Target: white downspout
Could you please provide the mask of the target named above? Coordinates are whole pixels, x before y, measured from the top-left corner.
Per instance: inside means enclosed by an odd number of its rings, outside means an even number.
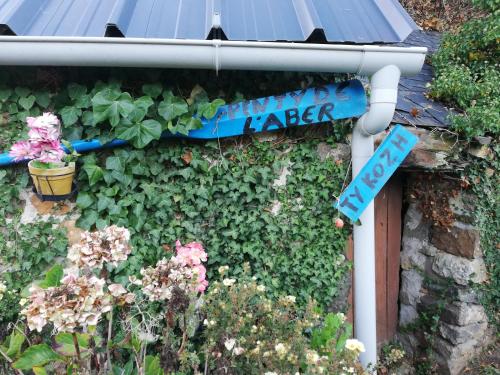
[[[356,338],[364,343],[366,351],[359,358],[366,369],[369,364],[375,365],[377,361],[376,312],[375,248],[375,236],[374,205],[373,200],[360,217],[361,225],[354,225],[353,237],[354,242],[354,330]],[[352,142],[352,157],[353,179],[374,153],[374,135],[386,129],[392,120],[397,102],[397,89],[401,73],[397,66],[389,65],[375,72],[371,78],[370,110],[357,121],[353,131]]]

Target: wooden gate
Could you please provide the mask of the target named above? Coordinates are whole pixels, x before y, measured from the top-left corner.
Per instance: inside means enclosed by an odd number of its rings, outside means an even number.
[[[392,339],[396,332],[398,320],[399,269],[400,265],[400,254],[402,231],[401,219],[402,201],[402,185],[400,176],[394,175],[387,183],[377,196],[375,200],[375,223],[376,277],[377,323],[377,344],[382,344]],[[349,299],[351,306],[348,317],[352,323],[354,312],[352,293],[353,287]],[[351,238],[348,243],[348,258],[353,261],[353,249]]]

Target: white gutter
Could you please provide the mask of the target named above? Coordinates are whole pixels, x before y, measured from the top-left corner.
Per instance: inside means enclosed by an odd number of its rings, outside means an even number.
[[[95,37],[34,37],[0,36],[0,65],[104,66],[119,67],[147,67],[209,69],[222,70],[264,70],[354,73],[369,76],[388,64],[396,65],[404,75],[414,75],[420,71],[426,52],[426,48],[414,47],[408,48],[365,45],[345,45],[257,42],[209,40],[181,40],[159,39]]]
[[[374,152],[373,136],[387,127],[393,118],[397,96],[397,88],[400,75],[414,75],[420,73],[428,49],[417,47],[408,48],[365,45],[342,45],[287,43],[183,40],[124,38],[34,37],[0,36],[0,65],[104,66],[117,67],[148,67],[194,69],[292,71],[352,73],[371,76],[370,110],[358,120],[353,132],[352,144],[353,176],[357,174]],[[365,366],[376,363],[376,320],[374,206],[372,202],[360,217],[362,225],[354,227],[355,319],[355,336],[365,344],[366,351],[360,358]]]

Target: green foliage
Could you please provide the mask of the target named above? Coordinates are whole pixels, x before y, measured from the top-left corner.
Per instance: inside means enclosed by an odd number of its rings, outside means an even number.
[[[445,35],[441,48],[432,60],[436,73],[436,78],[432,85],[431,93],[436,98],[444,101],[466,112],[452,117],[453,127],[468,138],[490,134],[496,135],[500,134],[500,87],[498,83],[500,79],[500,71],[498,67],[500,24],[500,4],[498,0],[474,0],[475,4],[488,11],[484,17],[467,22],[458,33]]]
[[[61,357],[51,348],[46,344],[39,344],[31,346],[22,353],[19,358],[13,364],[13,368],[21,370],[30,370],[35,367],[40,367],[45,365],[48,363],[61,359]]]
[[[342,313],[334,314],[330,313],[325,316],[323,327],[314,329],[311,336],[311,347],[321,353],[327,348],[335,347],[336,351],[340,352],[344,347],[347,339],[352,338],[352,326],[345,323],[345,317]]]
[[[328,159],[321,162],[316,151],[319,139],[302,140],[296,144],[293,139],[277,144],[256,141],[244,146],[220,148],[216,142],[201,144],[164,143],[144,150],[116,149],[111,152],[83,157],[84,167],[79,176],[80,193],[76,203],[83,213],[77,224],[86,229],[95,226],[100,229],[112,223],[132,230],[133,253],[126,265],[118,269],[118,278],[137,273],[144,264],[153,264],[165,254],[160,245],[171,245],[179,238],[200,241],[208,251],[209,277],[215,277],[213,270],[222,265],[231,265],[233,276],[241,275],[243,263],[250,262],[253,272],[269,289],[271,295],[295,294],[303,304],[309,297],[315,297],[324,307],[329,304],[348,267],[343,258],[348,231],[335,228],[332,221],[337,212],[332,208],[333,196],[339,194],[347,169],[347,164]],[[284,186],[274,186],[274,181],[287,169],[290,173]],[[98,168],[103,172],[98,178],[88,172]]]
[[[468,179],[471,183],[471,189],[476,197],[475,206],[475,225],[479,228],[481,239],[481,247],[489,275],[489,282],[477,286],[480,292],[482,302],[489,316],[491,322],[498,328],[500,324],[500,253],[499,248],[500,244],[499,240],[500,226],[500,179],[498,173],[500,169],[500,144],[496,143],[491,147],[493,153],[489,159],[482,159],[474,158],[464,172],[464,177]]]
[[[199,352],[205,354],[207,367],[210,373],[218,373],[227,368],[229,373],[254,375],[272,372],[288,374],[294,374],[298,372],[302,374],[339,374],[348,369],[350,373],[357,374],[365,373],[356,363],[359,352],[344,346],[348,337],[343,337],[351,329],[345,322],[345,317],[341,314],[329,314],[324,323],[315,304],[311,301],[301,310],[297,309],[294,296],[283,296],[274,300],[269,299],[265,296],[263,287],[248,275],[244,273],[238,280],[225,278],[222,282],[214,282],[206,295],[202,310],[205,317],[204,344]],[[226,271],[222,270],[222,277],[226,277]]]
[[[193,96],[186,99],[176,95],[169,89],[164,90],[158,83],[152,90],[150,85],[144,85],[142,90],[132,94],[122,90],[118,82],[112,81],[108,83],[98,82],[90,91],[86,86],[71,82],[63,91],[53,94],[47,91],[35,92],[25,87],[17,87],[13,91],[0,83],[0,111],[5,112],[5,117],[1,119],[0,124],[9,124],[9,131],[3,132],[0,141],[4,148],[20,137],[23,123],[26,117],[39,115],[47,107],[55,112],[61,118],[64,129],[64,136],[69,139],[99,137],[103,143],[115,138],[130,141],[135,148],[143,148],[152,141],[159,139],[162,131],[167,130],[173,133],[187,134],[189,130],[201,127],[201,117],[210,118],[214,116],[218,108],[226,102],[220,99],[210,101],[203,89],[198,89]],[[163,100],[159,100],[157,93],[163,91]],[[148,92],[154,95],[149,97]]]
[[[61,229],[54,229],[52,221],[27,224],[20,224],[21,207],[19,197],[21,190],[27,186],[28,178],[27,172],[19,168],[0,170],[0,228],[0,263],[6,267],[0,278],[5,281],[8,291],[0,302],[0,322],[8,322],[15,318],[20,308],[19,304],[20,292],[35,279],[40,277],[48,268],[56,262],[57,257],[64,255],[66,251],[67,241],[65,231]]]
[[[13,67],[0,70],[0,153],[8,150],[9,146],[26,132],[25,121],[26,116],[37,116],[46,111],[53,111],[63,120],[63,138],[70,140],[99,138],[104,143],[118,136],[130,141],[137,147],[142,147],[159,137],[159,124],[162,131],[185,134],[191,129],[200,128],[202,117],[209,118],[214,116],[218,108],[226,102],[245,99],[243,93],[250,98],[272,95],[309,86],[334,82],[337,76],[331,74],[311,74],[299,73],[222,71],[217,77],[212,71],[188,70],[123,69],[83,68],[48,69],[23,67]]]

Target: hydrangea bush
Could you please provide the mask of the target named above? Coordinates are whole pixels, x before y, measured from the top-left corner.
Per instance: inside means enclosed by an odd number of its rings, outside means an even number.
[[[266,297],[266,288],[249,275],[249,268],[246,264],[243,276],[238,279],[228,277],[229,266],[218,268],[222,280],[207,284],[205,264],[208,255],[200,243],[193,242],[186,244],[176,241],[175,254],[141,270],[139,278],[133,276],[121,283],[112,282],[110,275],[131,255],[129,230],[112,225],[97,232],[84,232],[79,243],[72,245],[68,252],[66,268],[57,265],[47,272],[45,279],[33,284],[26,299],[21,300],[26,327],[19,323],[0,347],[1,354],[11,369],[20,372],[31,369],[35,374],[135,374],[139,375],[184,374],[298,374],[359,374],[364,373],[357,361],[358,355],[364,351],[363,343],[350,338],[352,331],[343,314],[329,314],[324,318],[313,300],[303,310],[296,307],[296,297],[291,295],[273,299]]]

